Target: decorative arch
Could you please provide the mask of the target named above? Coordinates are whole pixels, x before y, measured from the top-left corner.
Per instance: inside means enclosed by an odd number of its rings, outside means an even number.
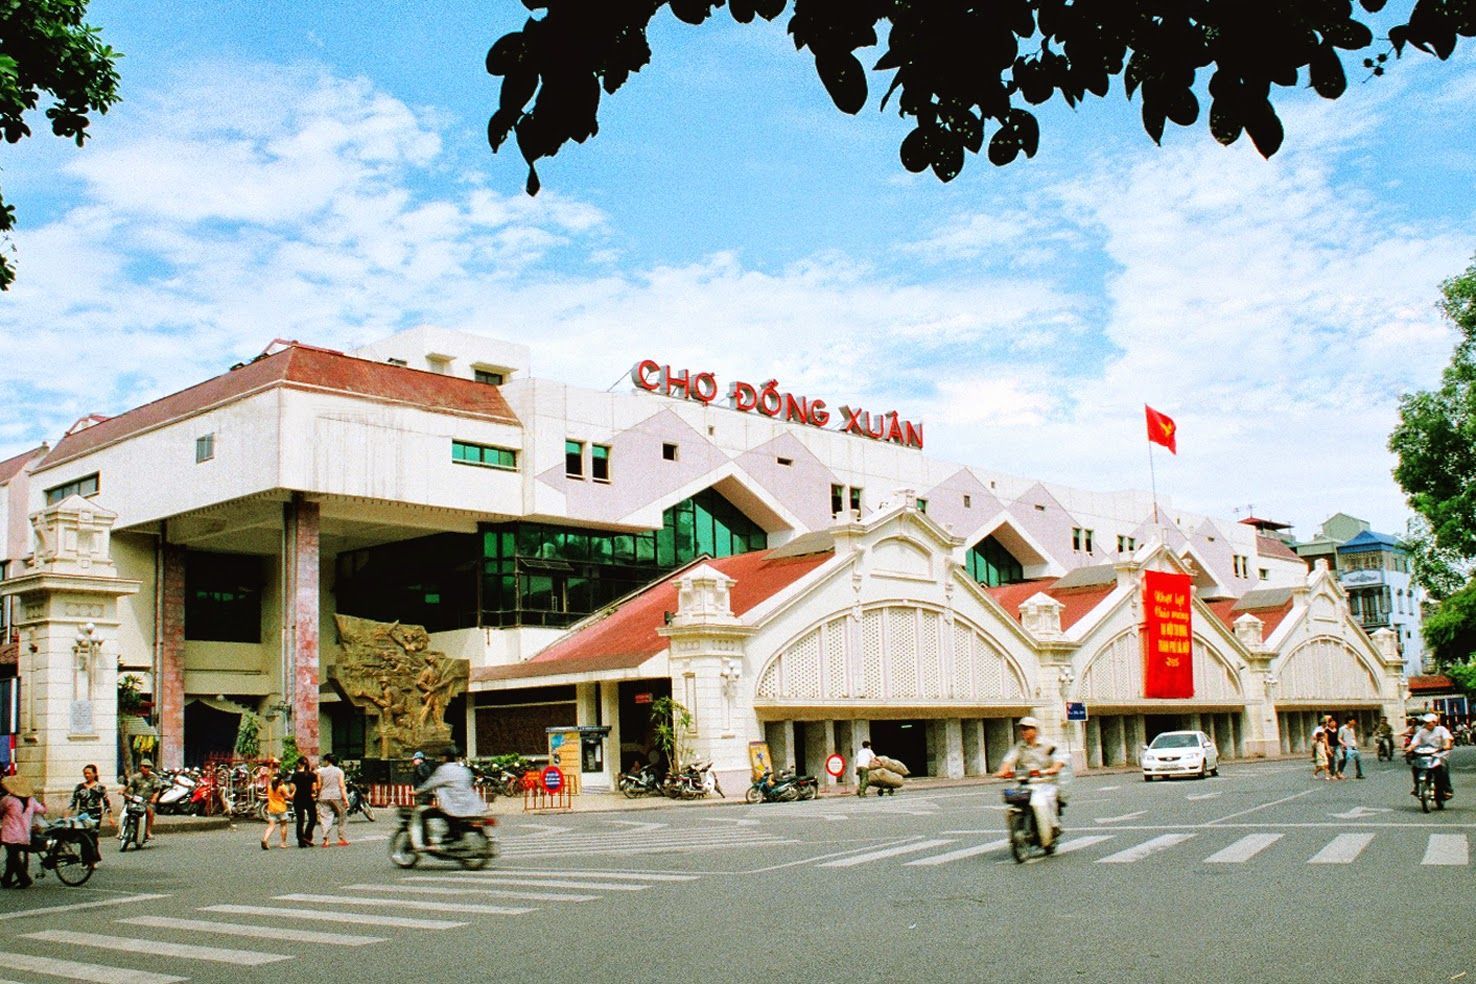
[[[858,621],[849,614],[834,615],[781,647],[759,673],[755,702],[808,700],[876,703],[905,701],[1020,704],[1028,702],[1027,676],[1021,666],[981,628],[956,616],[949,620],[941,610],[927,606],[891,604],[863,608]]]
[[[1303,701],[1335,702],[1339,700],[1380,698],[1377,676],[1355,648],[1342,638],[1329,635],[1318,635],[1298,645],[1283,660],[1277,673],[1279,684],[1277,699],[1282,702]]]
[[[1124,631],[1107,642],[1093,654],[1081,676],[1077,691],[1082,700],[1103,702],[1144,700],[1143,661],[1139,632],[1136,627]],[[1244,694],[1238,669],[1201,635],[1195,634],[1193,645],[1194,701],[1219,703],[1244,701]]]

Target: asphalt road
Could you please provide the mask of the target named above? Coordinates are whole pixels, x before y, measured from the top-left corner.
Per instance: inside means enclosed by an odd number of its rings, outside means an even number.
[[[1476,945],[1468,931],[1473,882],[1469,843],[1476,835],[1476,749],[1458,749],[1455,799],[1443,813],[1421,814],[1403,765],[1365,761],[1366,781],[1314,782],[1309,762],[1227,764],[1217,779],[1145,783],[1133,773],[1077,779],[1060,854],[1021,866],[1012,862],[1004,845],[998,784],[910,791],[886,799],[841,797],[803,803],[504,818],[501,858],[483,873],[465,873],[440,864],[400,872],[385,857],[389,820],[351,823],[349,848],[260,851],[260,827],[164,837],[142,852],[119,855],[112,841],[92,882],[77,890],[46,880],[33,890],[0,893],[0,981],[88,980],[140,984],[174,981],[616,981],[1195,981],[1442,982],[1476,979]]]

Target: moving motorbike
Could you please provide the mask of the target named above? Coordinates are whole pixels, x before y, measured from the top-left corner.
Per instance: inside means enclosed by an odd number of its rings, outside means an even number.
[[[118,826],[119,852],[127,851],[130,845],[139,850],[143,845],[146,833],[148,802],[141,796],[124,792],[123,797],[124,802]]]
[[[460,818],[454,822],[461,830],[453,836],[453,821],[437,811],[428,815],[426,807],[398,807],[397,812],[398,825],[389,840],[389,856],[393,863],[402,868],[414,868],[422,857],[454,861],[467,870],[481,870],[499,853],[494,831],[496,819],[492,817]]]
[[[1435,809],[1442,811],[1445,807],[1444,798],[1437,793],[1435,772],[1444,765],[1444,756],[1432,746],[1422,745],[1410,751],[1410,761],[1414,779],[1414,794],[1419,799],[1423,813],[1429,813],[1432,803]]]
[[[1054,838],[1049,845],[1042,845],[1036,815],[1031,806],[1032,782],[1039,780],[1041,773],[1033,769],[1029,774],[1017,774],[1016,785],[1008,786],[1002,791],[1006,809],[1006,820],[1011,853],[1016,863],[1023,863],[1038,852],[1047,855],[1053,854],[1058,840]]]
[[[98,856],[97,826],[90,818],[74,817],[51,821],[33,834],[31,852],[39,856],[39,877],[44,878],[47,871],[54,871],[61,882],[69,886],[81,886],[92,876]]]
[[[1394,757],[1394,743],[1392,735],[1383,735],[1376,738],[1377,759],[1381,761],[1392,761]]]

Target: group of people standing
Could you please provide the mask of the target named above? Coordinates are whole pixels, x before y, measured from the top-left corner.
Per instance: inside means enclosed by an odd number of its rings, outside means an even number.
[[[336,820],[338,846],[347,846],[346,821],[348,809],[347,779],[332,753],[322,756],[322,765],[316,771],[307,757],[299,758],[293,771],[285,775],[277,771],[275,760],[269,762],[266,789],[268,826],[261,839],[261,849],[268,850],[274,833],[280,832],[280,847],[287,848],[287,816],[289,799],[296,817],[296,839],[298,848],[309,848],[313,846],[320,813],[324,816],[322,847],[329,847],[330,830]]]
[[[1355,779],[1364,780],[1359,744],[1357,718],[1349,715],[1340,727],[1335,715],[1327,714],[1312,734],[1312,749],[1314,765],[1314,778],[1336,781],[1348,778],[1345,773],[1350,762],[1355,766]]]

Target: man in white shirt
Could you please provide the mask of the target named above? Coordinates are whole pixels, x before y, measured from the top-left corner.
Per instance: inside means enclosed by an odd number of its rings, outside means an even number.
[[[1453,794],[1446,758],[1454,744],[1453,736],[1446,728],[1439,724],[1439,717],[1434,713],[1428,713],[1423,717],[1421,727],[1417,730],[1409,742],[1408,749],[1412,751],[1422,746],[1429,746],[1435,748],[1438,754],[1440,765],[1433,770],[1436,794],[1443,799],[1449,799]]]
[[[322,765],[318,771],[319,786],[318,793],[319,814],[325,817],[323,822],[324,832],[322,847],[329,847],[329,826],[336,819],[338,846],[347,846],[349,842],[346,838],[346,818],[348,806],[345,777],[342,769],[337,766],[336,758],[331,752],[322,756]]]
[[[1360,780],[1364,778],[1361,761],[1361,753],[1358,747],[1357,728],[1356,717],[1349,715],[1344,726],[1339,729],[1337,733],[1338,744],[1341,752],[1341,756],[1338,767],[1338,775],[1342,776],[1350,760],[1356,765],[1356,773],[1355,778]]]
[[[855,761],[856,774],[858,778],[857,789],[857,795],[864,797],[868,784],[869,772],[875,762],[876,756],[871,747],[871,743],[867,740],[862,742],[861,748],[857,754]]]
[[[1005,757],[1000,768],[994,775],[998,778],[1012,778],[1016,772],[1038,773],[1038,781],[1030,785],[1030,805],[1035,814],[1041,846],[1048,848],[1059,832],[1059,817],[1057,778],[1067,764],[1054,746],[1041,741],[1039,737],[1040,723],[1033,717],[1024,717],[1019,722],[1021,738]]]

